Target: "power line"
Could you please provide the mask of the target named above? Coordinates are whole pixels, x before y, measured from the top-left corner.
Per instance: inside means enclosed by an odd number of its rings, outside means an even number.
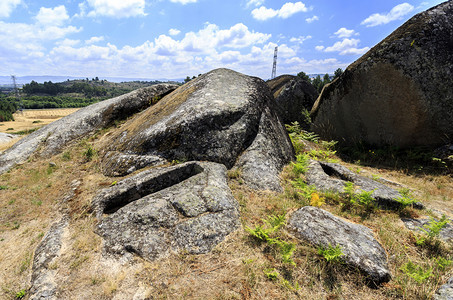
[[[278,46],[276,46],[274,50],[274,54],[273,65],[271,79],[274,79],[276,76],[276,72],[277,58]]]

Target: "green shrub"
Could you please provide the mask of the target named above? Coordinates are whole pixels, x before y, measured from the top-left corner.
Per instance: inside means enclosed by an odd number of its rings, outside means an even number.
[[[341,257],[345,255],[344,254],[340,245],[337,245],[334,247],[329,243],[328,247],[324,247],[320,246],[318,249],[318,254],[322,256],[327,262],[331,262],[336,263],[341,262]]]
[[[407,262],[402,268],[401,266],[401,271],[408,276],[412,278],[419,284],[423,283],[426,280],[430,277],[433,276],[431,267],[426,270],[425,271],[422,267],[415,264],[411,261]]]

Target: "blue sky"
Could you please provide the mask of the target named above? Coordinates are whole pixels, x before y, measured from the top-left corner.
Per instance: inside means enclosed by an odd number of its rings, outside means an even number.
[[[267,79],[271,76],[274,47],[278,45],[277,75],[286,74],[296,74],[301,71],[308,73],[331,73],[338,68],[345,68],[412,16],[442,2],[437,0],[307,0],[301,1],[249,0],[8,0],[0,0],[0,75],[50,75],[100,77],[114,76],[136,78],[183,78],[204,73],[218,67],[225,67],[247,74]]]

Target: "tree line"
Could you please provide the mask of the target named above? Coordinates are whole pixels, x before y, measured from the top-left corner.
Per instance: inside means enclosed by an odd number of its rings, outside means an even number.
[[[300,72],[296,75],[298,76],[305,80],[309,82],[314,86],[318,93],[321,93],[323,87],[338,77],[343,73],[343,69],[339,68],[334,72],[334,76],[332,78],[329,74],[325,74],[321,79],[321,75],[317,75],[312,81],[310,78],[304,71]]]

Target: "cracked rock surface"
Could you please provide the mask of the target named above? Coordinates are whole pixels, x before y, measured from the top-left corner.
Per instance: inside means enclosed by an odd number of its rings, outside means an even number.
[[[296,236],[311,243],[316,246],[321,246],[325,248],[330,245],[334,247],[338,245],[341,246],[345,262],[363,271],[376,284],[389,281],[391,276],[388,266],[386,252],[375,238],[372,231],[368,228],[362,225],[351,223],[339,218],[324,210],[315,207],[307,206],[298,210],[291,215],[288,223],[288,227],[295,232]]]
[[[361,190],[368,192],[373,191],[372,196],[378,205],[383,208],[396,209],[402,207],[402,205],[397,199],[402,196],[399,192],[383,184],[372,179],[356,174],[340,164],[323,162],[314,160],[310,160],[307,173],[306,174],[307,183],[310,185],[314,185],[318,189],[325,192],[329,191],[331,192],[342,193],[347,182],[351,182]],[[422,203],[415,203],[414,207],[419,208],[423,208]]]
[[[105,239],[105,248],[107,252],[121,255],[130,252],[151,260],[166,256],[171,253],[183,250],[194,254],[207,253],[240,225],[239,218],[238,203],[234,198],[226,182],[226,167],[220,164],[205,162],[188,162],[174,166],[157,168],[142,172],[119,182],[115,186],[102,190],[93,200],[93,205],[100,221],[96,231]]]
[[[243,175],[246,183],[255,188],[277,190],[281,190],[278,176],[284,165],[293,159],[294,152],[287,133],[276,112],[275,103],[268,86],[261,79],[244,75],[228,69],[217,69],[200,76],[179,88],[145,111],[128,122],[106,142],[103,158],[104,174],[111,176],[121,176],[149,165],[157,166],[163,162],[195,160],[200,161],[209,161],[224,164],[229,170],[239,161],[238,167],[243,167]]]

